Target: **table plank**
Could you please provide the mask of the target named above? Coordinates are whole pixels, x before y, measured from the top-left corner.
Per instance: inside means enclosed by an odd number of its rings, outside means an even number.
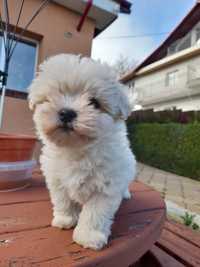
[[[45,183],[44,177],[39,174],[36,173],[30,182],[30,186],[20,190],[7,192],[0,192],[0,206],[3,205],[14,204],[19,203],[32,202],[44,200],[49,200],[49,194],[46,188]]]
[[[4,205],[11,205],[19,203],[35,202],[42,201],[48,201],[49,199],[49,194],[45,187],[43,186],[38,186],[36,187],[29,187],[19,191],[11,192],[1,192],[0,195],[0,207]]]
[[[177,223],[173,221],[166,221],[164,227],[167,230],[173,233],[182,238],[188,242],[200,248],[200,233],[191,229],[191,228],[186,227],[186,226],[179,223]]]
[[[40,267],[57,266],[61,267],[74,266],[87,267],[92,266],[113,267],[125,265],[129,265],[134,262],[147,251],[158,238],[160,234],[165,217],[165,205],[158,193],[147,187],[137,182],[130,186],[133,196],[130,200],[124,200],[116,216],[108,246],[100,252],[96,252],[89,249],[84,249],[76,244],[72,240],[72,230],[60,230],[56,228],[50,227],[52,215],[52,210],[47,190],[44,185],[44,180],[38,173],[34,174],[35,180],[32,187],[20,191],[0,194],[0,249],[1,253],[0,262],[0,267],[21,266],[19,265]]]
[[[46,200],[47,194],[47,190],[41,190],[41,187],[36,187],[32,189],[32,195],[31,193],[31,189],[24,190],[20,194],[19,190],[18,192],[8,193],[6,203],[8,202],[8,194],[15,202],[20,195],[20,199],[24,202],[18,203],[9,203],[9,205],[5,204],[0,206],[0,233],[8,232],[6,233],[12,232],[38,228],[47,226],[51,224],[52,216],[52,207],[49,201],[41,201],[41,199]],[[138,213],[143,213],[146,211],[164,209],[164,202],[160,200],[159,194],[155,194],[155,191],[140,191],[134,192],[133,197],[129,200],[124,200],[121,205],[117,213],[117,217],[123,217],[129,214]],[[36,202],[28,202],[31,200]]]
[[[124,218],[117,218],[113,226],[113,232],[108,247],[99,252],[96,252],[88,249],[84,249],[72,241],[72,230],[60,230],[56,228],[50,227],[27,231],[0,235],[0,240],[8,240],[7,243],[1,245],[1,254],[0,267],[8,267],[10,262],[15,261],[19,264],[26,260],[26,262],[30,264],[44,262],[41,266],[48,266],[47,262],[54,262],[54,266],[58,266],[55,262],[62,262],[63,266],[95,266],[95,264],[102,264],[99,266],[116,266],[116,260],[122,264],[120,265],[127,263],[127,265],[133,262],[134,258],[138,258],[143,254],[143,250],[147,250],[152,243],[158,236],[161,231],[155,232],[155,227],[160,230],[164,217],[164,210],[159,210],[136,214],[130,214],[124,221]]]
[[[153,191],[152,187],[150,187],[140,182],[136,181],[135,181],[131,183],[129,187],[130,191],[138,192],[145,191]]]
[[[3,233],[17,232],[20,231],[32,229],[43,227],[50,226],[52,218],[52,207],[50,203],[51,202],[44,201],[40,202],[16,204],[5,206],[0,206],[0,234]]]
[[[180,261],[185,263],[187,265],[185,266],[195,267],[200,266],[200,252],[199,248],[180,237],[173,233],[165,229],[163,229],[162,234],[160,238],[157,243],[160,248],[161,248],[173,256],[180,259]],[[187,252],[189,251],[190,253]]]
[[[185,265],[184,265],[176,260],[176,259],[167,254],[166,252],[162,250],[158,247],[154,245],[150,251],[151,254],[158,260],[160,265],[163,267],[185,267]]]
[[[28,202],[32,202],[44,200],[49,200],[49,194],[47,190],[46,190],[44,178],[40,175],[39,174],[35,174],[33,179],[31,181],[31,185],[28,187],[18,191],[10,192],[0,192],[0,206],[6,204],[12,204]],[[145,185],[138,182],[134,182],[130,187],[131,190],[135,192],[149,191],[153,190],[149,187]]]
[[[155,191],[142,191],[140,192],[133,192],[131,199],[127,200],[124,200],[123,203],[119,209],[118,214],[121,215],[133,212],[135,213],[138,212],[142,212],[157,209],[165,209],[165,205],[164,201],[161,201],[161,198],[159,193],[156,193],[155,195]],[[134,186],[133,189],[134,191]]]

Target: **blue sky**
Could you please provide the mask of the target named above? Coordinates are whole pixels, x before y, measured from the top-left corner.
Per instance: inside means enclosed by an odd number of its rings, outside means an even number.
[[[120,54],[129,58],[129,60],[135,60],[139,63],[159,46],[160,44],[175,27],[194,5],[197,0],[128,0],[133,3],[131,15],[120,14],[118,19],[102,33],[94,39],[92,51],[92,57],[96,59],[100,59],[109,63],[112,64],[116,61]],[[135,38],[112,38],[110,37],[150,34],[158,34],[161,33],[165,33],[166,34],[139,37]]]

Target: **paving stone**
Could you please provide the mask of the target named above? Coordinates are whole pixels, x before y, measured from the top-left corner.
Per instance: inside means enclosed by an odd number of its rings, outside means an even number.
[[[138,176],[139,180],[145,181],[149,181],[150,180],[152,176],[152,172],[151,172],[147,170],[145,170],[141,171],[141,172]]]
[[[185,203],[189,204],[190,205],[197,205],[198,206],[199,205],[200,207],[199,199],[197,199],[185,197],[184,200],[185,198]]]
[[[194,201],[195,202],[200,203],[200,197],[199,193],[195,192],[185,191],[184,194],[185,198],[190,200],[190,199]]]
[[[183,191],[180,185],[176,185],[172,186],[174,185],[168,185],[167,183],[166,188],[166,190],[173,192],[177,192],[178,193]]]
[[[156,179],[163,180],[164,182],[165,178],[166,180],[167,174],[160,171],[158,171],[154,170],[154,175],[152,176]]]
[[[166,188],[166,190],[173,192],[179,192],[177,193],[181,192],[182,194],[182,189],[180,185],[173,185],[175,186],[169,185],[167,183]]]
[[[182,192],[182,186],[180,182],[175,182],[169,181],[167,178],[166,183],[166,188],[167,190],[171,190],[172,192],[177,191],[178,192]]]
[[[180,189],[175,188],[173,189],[166,188],[165,190],[166,194],[168,194],[172,196],[175,196],[183,198],[184,196]]]
[[[150,186],[156,190],[161,193],[164,192],[164,187],[157,185],[159,184],[155,185],[150,184]]]
[[[177,187],[182,188],[182,183],[178,181],[172,181],[168,179],[166,179],[166,187],[167,185],[170,189],[170,186],[172,188]]]
[[[140,177],[140,176],[136,179],[141,182],[142,182],[147,185],[149,185],[149,179],[148,179],[144,177]]]
[[[157,179],[152,179],[150,182],[151,185],[157,185],[163,187],[165,187],[166,186],[165,181]]]
[[[149,185],[151,185],[153,187],[158,189],[158,191],[165,191],[165,184],[163,183],[157,183],[153,181],[151,181]]]
[[[196,185],[191,185],[184,183],[182,183],[182,185],[184,189],[185,192],[191,192],[191,193],[195,192],[199,194],[200,196],[200,187],[194,186]]]
[[[175,180],[179,181],[181,178],[182,177],[175,174],[167,172],[167,175],[168,179]]]
[[[180,187],[181,189],[182,185],[181,182],[173,181],[166,179],[166,184],[168,187],[172,187],[172,188],[176,187]]]
[[[194,205],[187,204],[187,209],[191,211],[192,212],[199,214],[200,214],[200,206],[198,205],[196,205],[192,204]]]
[[[161,193],[161,195],[165,196],[165,199],[171,201],[175,203],[181,207],[188,209],[193,212],[200,214],[200,182],[193,180],[189,178],[166,172],[159,169],[148,166],[144,164],[138,164],[141,171],[138,176],[138,180],[139,180],[146,184],[150,186]]]
[[[161,187],[165,187],[165,183],[163,182],[152,180],[151,180],[150,184],[154,186],[155,185],[157,185]]]
[[[140,172],[144,167],[145,169],[145,165],[141,163],[137,163],[137,168]]]
[[[183,205],[186,209],[186,202],[185,202],[183,197],[181,196],[177,196],[166,194],[165,197],[165,199],[175,203],[178,204],[180,203],[182,207]]]
[[[194,180],[186,177],[182,177],[182,175],[180,178],[183,182],[187,184],[192,185],[199,187],[200,187],[200,181]]]

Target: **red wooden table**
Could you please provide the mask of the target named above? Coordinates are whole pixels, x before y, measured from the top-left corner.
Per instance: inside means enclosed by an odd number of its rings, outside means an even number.
[[[32,182],[32,186],[23,190],[14,192],[0,193],[0,267],[43,267],[90,266],[107,267],[128,266],[134,263],[149,250],[159,237],[162,229],[165,218],[165,205],[159,194],[148,187],[138,182],[134,182],[131,186],[131,191],[134,196],[129,200],[123,202],[116,216],[108,246],[101,251],[97,252],[89,249],[84,249],[72,241],[72,230],[61,230],[50,226],[52,215],[52,211],[48,193],[45,186],[43,178],[39,173],[35,173]]]

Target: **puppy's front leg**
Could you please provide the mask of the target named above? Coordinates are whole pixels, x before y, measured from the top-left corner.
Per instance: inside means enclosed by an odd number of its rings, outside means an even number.
[[[52,203],[53,205],[53,215],[54,217],[52,221],[52,226],[58,227],[62,229],[64,229],[62,228],[68,229],[76,225],[80,211],[80,206],[76,203],[75,203],[71,200],[70,199],[66,191],[62,188],[52,187],[52,185],[49,189]]]
[[[114,215],[118,208],[120,204],[122,197],[118,194],[112,196],[108,196],[101,194],[97,194],[99,195],[92,196],[84,205],[79,217],[78,224],[74,230],[73,237],[74,241],[86,248],[91,248],[97,250],[101,249],[105,244],[106,246],[109,237]]]

